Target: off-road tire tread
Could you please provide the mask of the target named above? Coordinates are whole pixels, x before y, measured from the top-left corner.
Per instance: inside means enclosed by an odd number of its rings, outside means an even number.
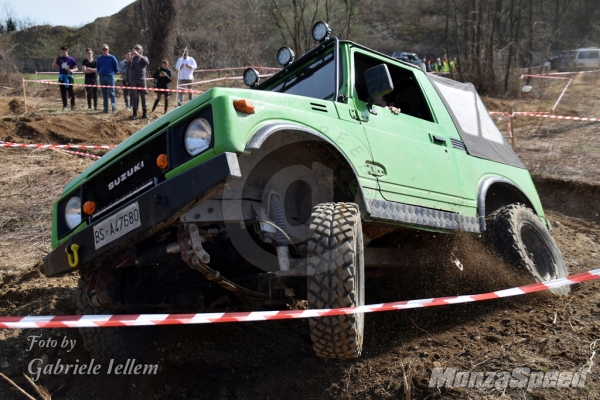
[[[91,358],[100,363],[107,363],[114,359],[115,361],[122,360],[140,358],[146,348],[147,340],[132,340],[130,335],[133,333],[132,329],[139,331],[145,327],[110,327],[108,328],[79,328],[79,331],[82,336],[85,349],[91,354]],[[88,270],[80,270],[80,277],[77,289],[77,314],[82,315],[114,314],[114,310],[103,309],[93,306],[90,301],[87,294],[87,290],[89,283],[92,278],[92,271]],[[146,332],[147,336],[151,333]]]
[[[486,217],[486,222],[488,229],[488,236],[498,253],[509,262],[529,272],[532,276],[536,277],[534,263],[527,254],[527,252],[520,235],[517,224],[520,219],[528,219],[531,224],[537,226],[538,229],[547,233],[544,237],[551,252],[554,251],[555,257],[555,263],[554,268],[558,279],[569,275],[561,253],[553,238],[534,212],[524,204],[514,203],[503,207],[495,211]],[[570,294],[570,286],[564,286],[550,290],[557,295]]]
[[[308,246],[308,280],[307,284],[309,309],[321,309],[351,307],[364,304],[364,283],[361,217],[358,206],[353,203],[325,203],[315,206],[311,219]],[[313,318],[309,320],[313,348],[317,356],[327,358],[355,358],[361,354],[363,338],[364,314]]]

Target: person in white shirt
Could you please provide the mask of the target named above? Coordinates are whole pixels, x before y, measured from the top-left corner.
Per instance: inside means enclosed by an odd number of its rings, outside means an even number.
[[[193,82],[193,71],[197,68],[197,64],[194,58],[190,57],[185,49],[183,55],[183,57],[178,59],[175,67],[178,73],[178,86],[182,84],[188,84]],[[183,102],[184,94],[182,91],[179,95],[178,105],[181,105]],[[185,85],[179,88],[182,89],[191,89],[191,85]],[[189,94],[189,101],[193,97],[191,91]]]

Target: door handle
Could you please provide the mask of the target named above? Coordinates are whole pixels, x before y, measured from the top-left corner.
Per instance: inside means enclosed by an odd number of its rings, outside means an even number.
[[[432,135],[434,142],[437,142],[445,144],[446,143],[446,139],[444,137],[436,135]]]

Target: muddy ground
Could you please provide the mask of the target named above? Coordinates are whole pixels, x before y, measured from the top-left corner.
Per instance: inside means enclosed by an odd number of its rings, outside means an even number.
[[[107,398],[276,399],[364,398],[383,399],[479,399],[500,398],[523,399],[600,399],[600,372],[595,355],[600,337],[600,282],[589,282],[573,288],[572,295],[560,298],[545,292],[508,299],[414,310],[367,314],[364,353],[360,359],[339,361],[316,358],[313,354],[306,320],[156,327],[152,344],[140,363],[158,365],[157,375],[106,375],[106,366],[98,376],[67,374],[41,377],[37,383],[50,391],[53,399]],[[0,148],[3,172],[0,178],[0,316],[75,314],[75,275],[46,280],[40,272],[42,256],[50,249],[51,207],[64,185],[94,161],[52,150]],[[545,209],[554,226],[554,235],[572,274],[597,268],[600,254],[600,124],[515,117],[515,149],[534,176]],[[124,107],[115,115],[87,112],[80,99],[75,112],[61,112],[57,89],[28,92],[26,116],[22,97],[0,97],[0,140],[23,143],[117,144],[148,121],[130,121]],[[454,239],[461,244],[458,256],[466,268],[461,272],[449,263],[416,270],[403,270],[389,277],[367,280],[367,303],[479,293],[512,287],[526,282],[485,249],[476,238],[462,235]],[[31,361],[39,357],[47,363],[79,364],[91,362],[76,329],[28,330],[0,330],[0,371],[33,396],[38,396],[22,376]],[[428,388],[431,370],[437,367],[451,367],[461,371],[511,371],[516,367],[528,367],[534,372],[590,370],[582,388]],[[554,114],[600,117],[600,94],[593,76],[578,76]],[[561,90],[560,85],[538,87],[524,99],[484,99],[491,111],[549,111]],[[0,379],[0,399],[26,398]],[[32,334],[57,341],[54,347],[35,346],[29,351]],[[60,346],[68,340],[76,341],[71,352]],[[498,120],[498,127],[508,136],[506,120]]]

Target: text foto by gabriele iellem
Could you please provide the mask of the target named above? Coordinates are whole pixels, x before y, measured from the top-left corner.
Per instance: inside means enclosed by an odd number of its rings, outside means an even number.
[[[118,375],[146,375],[151,374],[156,375],[158,371],[158,364],[143,364],[137,363],[135,359],[128,359],[124,361],[111,359],[107,366],[98,363],[93,359],[86,363],[80,363],[79,359],[75,359],[75,363],[63,363],[60,358],[54,362],[46,362],[41,358],[35,358],[30,361],[28,365],[28,371],[31,375],[33,381],[37,381],[41,375],[58,375],[62,374],[83,375],[98,375],[102,373]],[[76,344],[76,340],[68,339],[65,335],[60,341],[50,338],[46,339],[42,339],[42,335],[31,335],[26,339],[31,342],[28,352],[35,346],[42,348],[55,348],[59,346],[71,352]]]

